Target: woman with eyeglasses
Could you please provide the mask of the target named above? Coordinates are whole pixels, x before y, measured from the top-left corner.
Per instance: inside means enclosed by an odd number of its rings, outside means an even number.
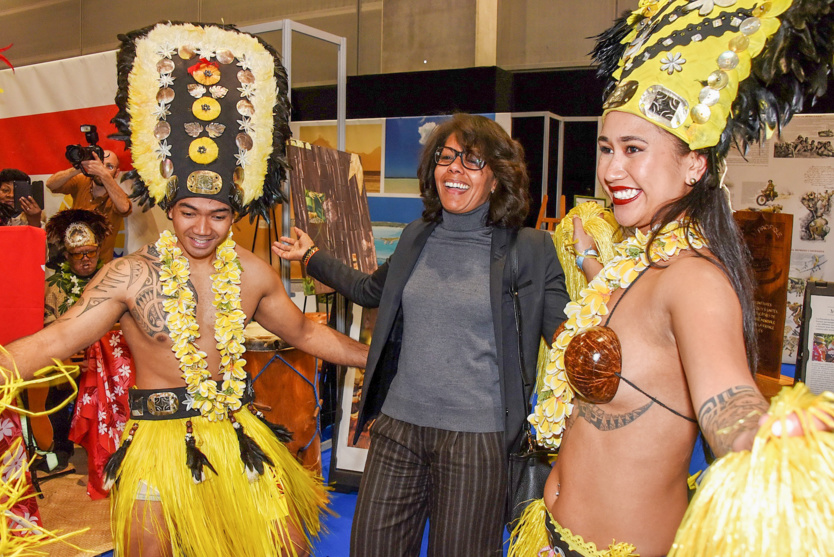
[[[286,260],[303,260],[309,274],[364,307],[379,307],[365,375],[356,436],[371,423],[371,445],[358,497],[351,538],[351,556],[418,556],[425,523],[429,519],[429,556],[443,557],[454,555],[501,555],[507,491],[507,454],[519,445],[525,421],[525,399],[532,393],[540,338],[551,339],[569,300],[553,243],[548,233],[521,227],[529,206],[528,179],[522,147],[491,119],[459,113],[435,128],[422,152],[418,173],[424,209],[422,218],[406,226],[391,258],[370,276],[355,270],[316,248],[308,235],[296,228],[298,240],[285,237],[273,244],[273,252]],[[519,356],[512,287],[514,274],[521,314],[522,352]]]

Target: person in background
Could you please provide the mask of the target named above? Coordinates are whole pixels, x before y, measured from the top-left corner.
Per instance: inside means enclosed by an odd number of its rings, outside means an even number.
[[[14,181],[21,181],[30,182],[30,177],[25,173],[15,168],[7,168],[0,171],[0,226],[15,226],[28,225],[36,227],[41,227],[43,223],[43,212],[32,196],[20,197],[21,213],[16,213],[14,209]]]
[[[50,325],[68,310],[80,297],[87,284],[102,265],[99,255],[101,242],[112,229],[104,216],[91,211],[76,209],[68,209],[55,213],[46,224],[47,240],[60,246],[60,256],[47,264],[56,271],[47,280],[44,308],[44,327]],[[47,472],[64,470],[74,452],[74,445],[70,438],[70,428],[72,420],[71,406],[67,405],[48,416],[53,428],[53,441],[50,453],[46,455],[43,465]],[[50,386],[46,402],[46,410],[55,408],[70,394],[65,385]]]
[[[131,214],[132,208],[129,194],[118,181],[120,162],[115,153],[105,149],[103,159],[99,159],[98,155],[93,153],[94,159],[80,162],[80,168],[71,167],[55,173],[46,180],[46,187],[55,194],[70,194],[73,200],[71,208],[89,210],[105,216],[110,224],[112,229],[101,244],[101,260],[106,263],[113,259],[116,237],[123,224],[123,219]]]
[[[351,536],[351,556],[418,556],[425,523],[429,520],[429,556],[501,555],[507,486],[507,453],[518,447],[523,431],[526,404],[535,383],[536,358],[541,337],[549,340],[564,317],[564,307],[569,300],[552,240],[546,232],[521,227],[529,207],[528,178],[522,147],[495,122],[482,116],[457,114],[434,129],[422,153],[418,172],[424,205],[423,218],[406,226],[391,258],[370,276],[356,271],[315,247],[309,236],[296,227],[297,241],[285,236],[272,245],[275,253],[286,260],[302,260],[311,276],[332,287],[360,306],[379,308],[365,375],[356,436],[372,421],[370,450],[361,482]],[[521,311],[524,369],[521,369],[511,287],[515,272]],[[513,271],[513,244],[518,266]]]

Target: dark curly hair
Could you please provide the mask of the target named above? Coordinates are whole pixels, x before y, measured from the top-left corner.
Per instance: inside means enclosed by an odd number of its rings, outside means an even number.
[[[0,183],[18,181],[30,181],[30,177],[24,172],[20,170],[12,168],[7,168],[0,171]]]
[[[434,177],[436,165],[434,158],[435,152],[453,133],[464,150],[475,153],[484,159],[496,178],[497,184],[491,196],[487,225],[508,228],[521,228],[530,206],[529,183],[523,148],[495,121],[483,116],[458,113],[436,127],[430,136],[422,152],[418,172],[421,196],[424,202],[423,219],[430,222],[440,222],[442,218],[442,207]]]

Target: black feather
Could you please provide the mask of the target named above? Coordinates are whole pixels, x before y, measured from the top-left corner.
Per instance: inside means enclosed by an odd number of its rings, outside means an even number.
[[[267,169],[264,179],[262,196],[245,207],[239,206],[233,197],[230,202],[239,219],[248,214],[252,222],[258,215],[270,222],[271,210],[276,204],[289,202],[283,193],[282,186],[286,179],[289,166],[286,156],[286,143],[292,137],[289,125],[290,103],[287,96],[288,86],[288,77],[278,52],[260,37],[255,36],[262,46],[273,56],[278,93],[273,113],[273,150],[267,162]],[[128,77],[133,67],[136,56],[136,41],[148,35],[158,23],[117,36],[121,44],[117,55],[117,90],[115,101],[119,112],[111,120],[118,132],[107,137],[113,139],[123,141],[126,149],[130,149],[131,117],[127,109],[128,97]],[[137,175],[134,179],[134,190],[131,197],[140,201],[146,210],[156,203],[148,194],[145,182]],[[221,28],[226,30],[240,32],[234,25],[226,25],[206,23],[191,23],[196,26]],[[170,208],[165,199],[158,204],[165,212]],[[182,22],[171,22],[165,21],[160,23],[182,24]]]
[[[103,489],[109,491],[118,480],[119,470],[124,459],[127,451],[131,444],[136,431],[138,428],[138,423],[134,423],[128,435],[117,450],[108,458],[104,468],[104,474]]]
[[[208,467],[217,476],[217,472],[208,459],[196,446],[196,442],[192,434],[186,436],[186,464],[190,470],[195,483],[200,483],[205,480],[204,467]]]
[[[237,435],[239,443],[241,459],[249,477],[250,481],[254,481],[254,472],[262,476],[265,470],[264,463],[273,466],[272,460],[268,457],[254,440],[244,432],[242,426],[237,422],[233,421],[233,426]]]
[[[744,148],[750,143],[760,141],[765,137],[766,126],[780,131],[788,123],[794,114],[801,111],[807,102],[812,103],[826,92],[834,58],[834,13],[832,9],[833,0],[797,0],[780,16],[781,24],[779,29],[769,40],[761,54],[753,60],[751,75],[740,84],[727,127],[736,144]],[[723,138],[716,147],[719,155],[724,158],[731,144]]]

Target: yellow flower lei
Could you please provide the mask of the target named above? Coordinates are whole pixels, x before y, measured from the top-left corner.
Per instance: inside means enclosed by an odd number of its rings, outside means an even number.
[[[242,310],[240,300],[241,266],[236,253],[231,231],[226,238],[217,248],[213,266],[217,272],[211,275],[214,298],[212,305],[216,308],[215,337],[221,357],[220,368],[223,378],[220,390],[208,369],[205,352],[201,351],[194,342],[200,336],[199,327],[195,316],[196,304],[192,290],[188,286],[190,275],[189,263],[178,246],[176,236],[167,230],[162,232],[156,244],[162,266],[160,273],[163,293],[167,298],[163,302],[167,325],[173,342],[172,349],[179,361],[179,365],[190,396],[189,405],[199,410],[203,416],[212,421],[224,419],[227,413],[239,409],[246,384],[247,373],[244,369],[244,325],[246,316]]]
[[[567,319],[564,324],[564,329],[556,339],[548,353],[544,372],[543,385],[538,402],[528,420],[536,429],[538,442],[542,445],[555,449],[559,447],[567,418],[573,410],[574,391],[568,383],[564,361],[565,350],[575,335],[601,323],[602,317],[610,313],[606,303],[618,288],[627,288],[649,265],[650,257],[652,262],[667,261],[682,251],[691,248],[701,249],[707,244],[695,225],[674,221],[663,228],[651,246],[651,253],[647,254],[646,249],[650,235],[645,235],[638,230],[635,235],[615,245],[615,256],[580,293],[580,302],[570,302],[565,309]]]

